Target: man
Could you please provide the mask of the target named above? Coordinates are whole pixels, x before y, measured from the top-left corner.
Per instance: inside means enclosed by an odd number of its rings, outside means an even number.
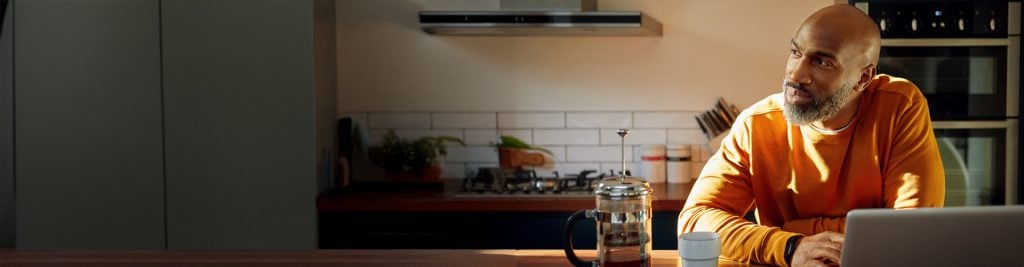
[[[741,114],[717,152],[704,168],[680,214],[679,232],[712,231],[721,234],[722,256],[739,261],[788,266],[821,266],[840,263],[846,212],[860,208],[894,208],[941,207],[944,199],[944,175],[925,99],[916,86],[903,79],[875,73],[880,47],[880,34],[874,22],[860,10],[847,5],[836,5],[824,8],[814,13],[801,25],[793,38],[782,91],[755,104]],[[755,207],[758,224],[750,223],[740,216]]]

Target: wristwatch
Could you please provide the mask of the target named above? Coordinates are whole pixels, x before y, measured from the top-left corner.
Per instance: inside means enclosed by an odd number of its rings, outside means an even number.
[[[793,255],[797,247],[802,236],[794,236],[792,237],[791,237],[787,240],[784,252],[784,259],[787,265],[790,265],[793,257]]]

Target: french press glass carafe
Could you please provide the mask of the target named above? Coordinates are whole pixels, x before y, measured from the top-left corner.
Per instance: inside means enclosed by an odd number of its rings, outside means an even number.
[[[622,173],[617,177],[604,178],[595,190],[597,209],[577,211],[569,218],[565,227],[564,243],[566,256],[575,266],[650,266],[650,256],[652,251],[651,238],[651,188],[649,183],[640,177],[627,177],[625,171],[625,160],[623,155],[622,164]],[[594,261],[584,261],[578,258],[573,251],[572,237],[574,225],[583,218],[590,218],[596,221],[598,259]],[[629,131],[625,129],[619,129],[618,133],[623,139],[622,150],[624,156],[624,139]]]

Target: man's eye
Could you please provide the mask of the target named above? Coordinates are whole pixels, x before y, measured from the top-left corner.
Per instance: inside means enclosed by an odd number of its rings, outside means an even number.
[[[821,67],[831,67],[831,64],[828,62],[824,60],[820,59],[815,59],[814,62],[817,65]]]
[[[795,49],[791,49],[791,55],[799,57],[800,55],[800,53]]]

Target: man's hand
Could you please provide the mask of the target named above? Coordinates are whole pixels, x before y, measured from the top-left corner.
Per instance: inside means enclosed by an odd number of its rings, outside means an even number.
[[[812,266],[823,266],[839,264],[840,260],[842,247],[844,240],[844,235],[836,232],[823,232],[815,235],[805,237],[801,239],[794,252],[791,262],[791,266],[795,267]]]

